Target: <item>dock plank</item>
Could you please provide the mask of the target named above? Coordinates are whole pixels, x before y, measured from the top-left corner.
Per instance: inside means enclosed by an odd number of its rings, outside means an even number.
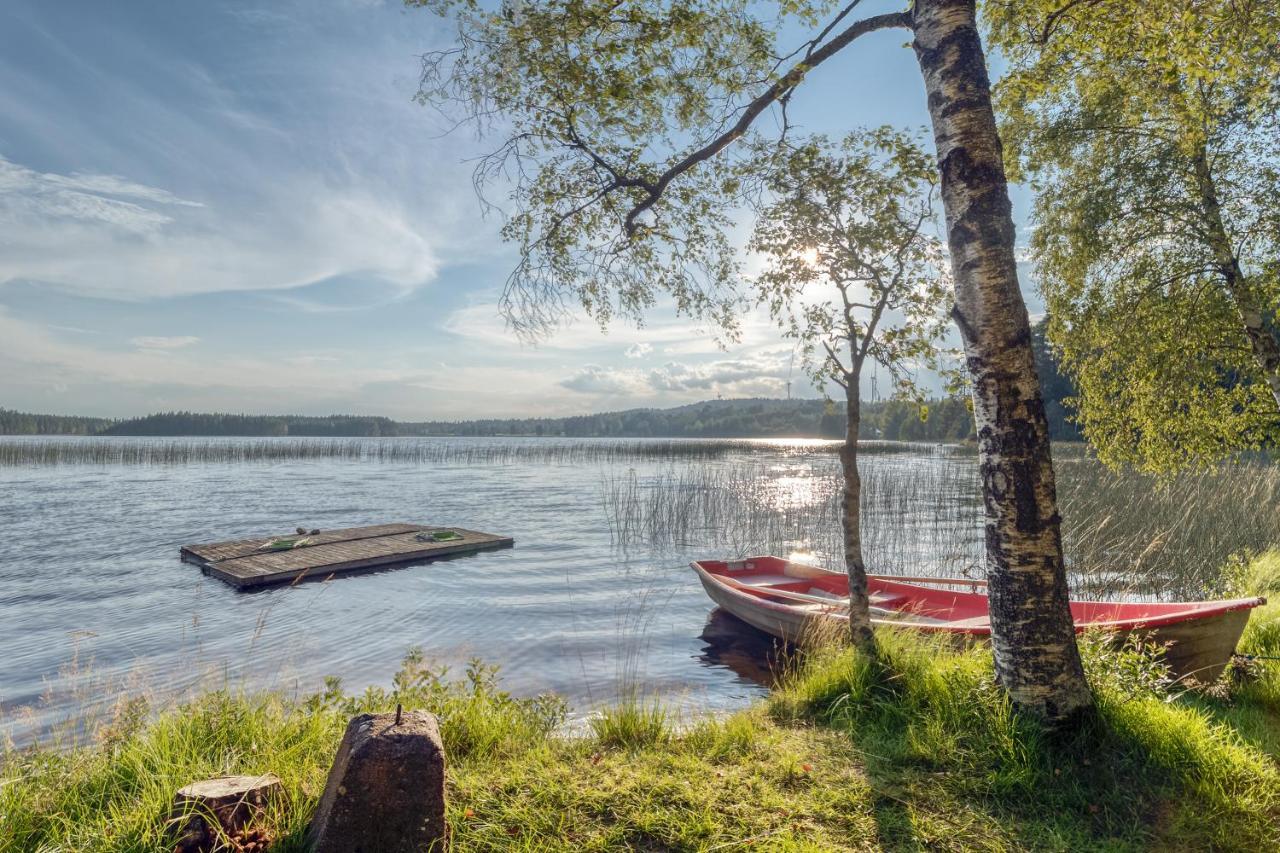
[[[239,588],[253,587],[327,577],[331,575],[400,563],[424,561],[437,557],[512,546],[513,538],[459,528],[408,524],[389,524],[358,528],[348,528],[317,534],[308,545],[281,551],[262,551],[260,545],[270,540],[270,536],[231,542],[184,546],[181,550],[182,559],[201,566],[206,572]],[[457,533],[462,539],[439,542],[423,542],[416,538],[420,532],[446,530]]]
[[[246,539],[200,545],[190,545],[182,547],[182,553],[213,562],[266,553],[261,546],[274,539],[298,534],[285,534],[269,534]],[[430,529],[422,525],[398,523],[371,526],[325,530],[315,536],[309,536],[310,543],[297,550],[318,545],[420,531]]]

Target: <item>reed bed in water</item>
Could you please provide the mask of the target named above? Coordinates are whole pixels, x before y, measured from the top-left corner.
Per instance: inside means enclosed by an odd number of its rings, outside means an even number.
[[[272,463],[284,461],[327,460],[384,463],[419,464],[497,465],[524,462],[546,464],[607,463],[632,459],[668,458],[688,460],[715,459],[731,454],[762,452],[799,456],[827,456],[838,452],[839,443],[826,441],[802,442],[762,439],[548,439],[500,437],[456,439],[428,438],[383,438],[355,439],[307,438],[17,438],[0,438],[0,466],[99,465],[177,465],[207,463]],[[880,441],[862,442],[862,453],[874,454],[954,452],[949,446]]]
[[[1280,466],[1261,462],[1243,462],[1163,480],[1128,472],[1114,472],[1087,458],[1061,459],[1057,466],[1065,552],[1074,595],[1085,598],[1146,596],[1169,600],[1201,598],[1219,593],[1224,565],[1233,558],[1280,546]],[[842,565],[841,480],[836,461],[812,459],[796,465],[678,465],[651,476],[606,474],[601,496],[613,540],[621,548],[649,548],[670,556],[788,554],[829,566]],[[973,460],[961,457],[906,464],[906,458],[875,460],[864,466],[862,502],[864,558],[873,570],[884,573],[981,577],[983,573],[983,529],[980,489]]]

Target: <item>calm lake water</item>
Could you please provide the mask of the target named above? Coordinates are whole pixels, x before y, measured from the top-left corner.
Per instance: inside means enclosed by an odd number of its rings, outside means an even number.
[[[839,537],[834,522],[835,457],[767,443],[696,462],[675,457],[583,458],[568,462],[519,451],[564,439],[371,439],[370,446],[420,443],[444,451],[432,462],[311,459],[264,462],[194,462],[165,465],[80,464],[0,466],[0,733],[22,743],[81,712],[88,698],[140,691],[164,698],[198,687],[269,687],[304,694],[322,688],[324,676],[339,676],[348,689],[389,682],[407,648],[420,646],[429,660],[458,669],[473,657],[500,666],[503,685],[523,695],[552,690],[566,695],[581,714],[633,687],[703,711],[739,707],[763,693],[759,671],[772,643],[713,609],[686,564],[694,557],[742,556],[756,549],[814,551],[824,560]],[[179,545],[290,531],[296,526],[334,528],[391,521],[461,526],[514,536],[515,548],[351,577],[254,592],[239,592],[178,560]],[[677,541],[619,532],[619,483],[634,497],[675,486],[693,492],[773,483],[733,497],[733,518],[746,519],[741,506],[755,506],[746,530],[728,530],[735,522],[680,531]],[[914,534],[903,497],[894,499],[895,540],[881,542],[881,551],[915,555],[899,569],[918,569],[941,549],[960,547],[970,558],[981,541],[976,519],[938,543],[937,525],[924,518]],[[942,472],[964,483],[974,459],[925,452],[868,456],[865,465],[872,478],[915,472],[927,486]],[[953,495],[930,495],[934,514],[937,500],[973,503],[962,487]],[[497,446],[518,449],[491,463],[477,460]]]

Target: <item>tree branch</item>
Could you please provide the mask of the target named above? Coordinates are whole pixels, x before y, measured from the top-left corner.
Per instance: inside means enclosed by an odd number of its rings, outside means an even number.
[[[673,165],[652,181],[636,179],[629,185],[644,188],[647,196],[629,211],[624,220],[624,231],[628,237],[633,236],[637,228],[637,219],[657,202],[672,180],[699,164],[713,157],[743,135],[761,113],[797,86],[808,72],[837,53],[860,36],[883,29],[911,27],[911,17],[908,11],[875,16],[859,21],[847,28],[831,41],[809,54],[746,106],[737,122],[722,134]]]

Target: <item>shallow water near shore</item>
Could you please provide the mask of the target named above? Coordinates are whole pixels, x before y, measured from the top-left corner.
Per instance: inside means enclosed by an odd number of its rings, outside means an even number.
[[[732,556],[787,549],[827,560],[831,544],[809,541],[787,515],[827,503],[837,460],[805,443],[728,444],[713,459],[697,463],[702,476],[733,477],[748,469],[781,485],[749,499],[762,513],[750,530],[681,530],[679,541],[639,540],[617,520],[619,483],[641,494],[687,471],[678,454],[546,453],[554,439],[370,439],[373,447],[391,442],[439,445],[413,462],[313,458],[259,462],[20,465],[0,469],[0,649],[0,729],[20,744],[81,713],[84,705],[136,690],[163,699],[196,687],[271,688],[301,693],[322,689],[324,676],[338,676],[349,690],[389,682],[407,648],[420,646],[428,660],[458,669],[473,657],[500,666],[503,686],[522,694],[557,690],[582,711],[636,690],[703,711],[741,707],[762,693],[773,645],[762,636],[712,609],[686,563],[695,557]],[[335,528],[391,521],[454,525],[515,536],[515,548],[296,586],[240,593],[177,559],[179,545],[289,531],[296,526]],[[867,456],[867,470],[972,465],[973,461],[927,451]],[[498,445],[495,463],[477,461]],[[578,445],[609,445],[608,440],[581,440]],[[117,439],[138,444],[171,439]],[[690,479],[686,490],[707,489]]]
[[[245,439],[240,438],[0,438],[0,744],[76,737],[119,698],[141,695],[163,703],[196,689],[270,689],[309,695],[337,676],[347,691],[388,684],[410,647],[457,674],[474,657],[501,668],[501,685],[523,696],[555,690],[581,715],[625,696],[660,697],[666,705],[698,713],[740,708],[761,695],[778,654],[771,640],[713,609],[687,565],[690,559],[777,554],[836,568],[841,562],[840,475],[833,443],[819,441],[513,438]],[[1232,556],[1280,546],[1280,468],[1263,459],[1162,481],[1105,469],[1075,447],[1054,450],[1071,593],[1076,597],[1190,599],[1225,595],[1223,567]],[[983,533],[975,455],[955,447],[874,442],[861,445],[863,544],[867,565],[887,574],[983,577]],[[461,526],[515,537],[515,548],[260,591],[238,592],[177,558],[180,545],[391,521]]]

